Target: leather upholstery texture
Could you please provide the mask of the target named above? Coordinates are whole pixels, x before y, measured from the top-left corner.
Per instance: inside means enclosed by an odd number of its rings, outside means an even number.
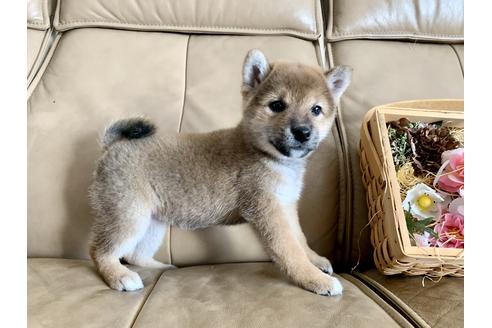
[[[176,34],[144,33],[106,29],[80,29],[65,33],[57,44],[56,49],[41,79],[29,100],[28,129],[28,256],[87,258],[88,250],[87,242],[92,218],[88,204],[87,193],[96,159],[100,153],[99,139],[104,127],[113,120],[127,116],[144,115],[159,122],[159,130],[177,132],[183,104],[187,36]],[[165,252],[162,257],[169,261],[169,256]]]
[[[243,1],[239,0],[167,0],[159,1],[137,0],[62,0],[57,9],[54,25],[60,32],[77,27],[105,27],[142,30],[172,31],[202,33],[244,34],[287,34],[314,40],[319,37],[322,26],[318,26],[317,18],[320,14],[319,1],[315,0],[293,0],[286,2],[279,0],[264,1],[260,0]],[[108,8],[119,8],[112,11]]]
[[[378,305],[378,295],[360,289],[352,282],[341,277],[345,295],[334,297],[318,296],[294,285],[270,263],[249,263],[200,266],[164,271],[136,268],[143,279],[145,286],[144,290],[124,293],[110,290],[96,273],[89,261],[58,259],[28,259],[28,326],[32,328],[43,327],[149,327],[157,326],[164,327],[314,327],[392,327],[409,326],[396,311],[385,310]]]
[[[385,276],[373,269],[356,275],[360,278],[384,295],[391,302],[420,326],[440,328],[453,327],[462,327],[464,324],[464,278],[444,277],[440,279],[428,279],[423,277],[393,276]]]
[[[398,323],[376,303],[350,282],[341,278],[345,293],[340,297],[325,297],[313,294],[297,287],[290,282],[270,263],[243,263],[241,264],[226,264],[214,266],[199,266],[167,271],[162,275],[136,321],[134,327],[148,327],[157,322],[166,327],[212,327],[216,328],[229,327],[347,327],[399,327]]]
[[[137,292],[122,293],[109,289],[100,278],[91,262],[87,261],[60,259],[27,259],[27,289],[29,297],[27,302],[28,318],[28,328],[61,327],[113,327],[117,328],[130,327],[133,323],[160,275],[162,270],[129,267],[139,273],[145,285],[144,289]]]
[[[342,0],[329,0],[327,40],[332,41],[366,38],[371,39],[407,39],[440,42],[464,42],[464,0],[444,0],[440,1],[422,0],[352,0],[348,1]]]
[[[35,69],[35,65],[41,53],[43,53],[42,48],[45,43],[45,39],[50,34],[45,31],[42,31],[34,29],[29,29],[28,27],[27,32],[27,76],[31,75]]]
[[[454,45],[392,41],[360,40],[348,40],[328,44],[329,58],[332,63],[338,65],[342,64],[351,66],[354,70],[353,80],[342,100],[340,107],[340,119],[342,123],[345,142],[347,179],[353,181],[347,185],[349,189],[347,219],[339,224],[346,224],[344,249],[349,268],[355,265],[359,257],[364,268],[372,264],[372,248],[369,237],[370,228],[366,225],[368,221],[365,191],[361,181],[359,165],[358,146],[360,138],[360,127],[364,114],[376,105],[411,99],[452,98],[463,98],[464,84],[460,58],[455,50]],[[456,49],[461,49],[462,45],[458,45]]]
[[[38,70],[42,65],[44,58],[48,51],[52,41],[51,22],[51,15],[54,11],[56,0],[28,0],[27,3],[27,83],[28,88],[35,77]]]
[[[54,10],[56,4],[56,0],[27,0],[27,24],[28,28],[40,30],[47,30],[51,25],[51,17],[50,17]]]

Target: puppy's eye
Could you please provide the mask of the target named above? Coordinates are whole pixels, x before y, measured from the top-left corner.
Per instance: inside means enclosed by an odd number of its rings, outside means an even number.
[[[313,115],[317,116],[322,112],[322,108],[319,106],[317,105],[311,108],[311,113],[312,111]]]
[[[269,105],[268,105],[271,110],[276,113],[284,111],[286,109],[286,105],[283,101],[279,100],[271,102]]]

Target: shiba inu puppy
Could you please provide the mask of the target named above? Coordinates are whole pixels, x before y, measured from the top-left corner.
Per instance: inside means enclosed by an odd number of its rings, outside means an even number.
[[[194,229],[247,222],[254,226],[273,261],[299,286],[320,295],[337,295],[342,293],[342,285],[332,274],[330,261],[311,250],[299,224],[297,204],[302,189],[306,160],[328,134],[334,122],[339,101],[350,82],[351,68],[340,66],[324,72],[320,68],[285,62],[269,63],[261,50],[250,50],[243,64],[243,118],[236,127],[202,134],[183,134],[165,137],[159,136],[153,123],[141,118],[123,119],[108,127],[103,138],[103,153],[98,163],[89,192],[90,202],[95,214],[89,251],[100,274],[112,289],[130,291],[144,287],[139,275],[120,263],[121,258],[134,265],[166,269],[174,266],[156,261],[153,257],[170,225],[186,229]]]

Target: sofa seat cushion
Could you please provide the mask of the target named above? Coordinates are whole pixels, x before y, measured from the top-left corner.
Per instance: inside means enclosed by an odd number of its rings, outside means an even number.
[[[388,313],[354,284],[342,277],[341,280],[344,287],[344,295],[333,297],[320,296],[304,290],[294,285],[271,263],[242,263],[232,264],[198,266],[166,271],[160,278],[135,322],[134,327],[151,327],[158,322],[160,326],[167,327],[302,327],[397,327],[401,318],[393,312]]]
[[[91,261],[62,259],[32,258],[28,260],[28,324],[29,328],[44,327],[116,327],[120,328],[133,327],[241,327],[389,327],[410,326],[407,321],[360,282],[349,275],[340,276],[344,289],[344,295],[335,297],[318,296],[294,285],[271,263],[251,263],[197,266],[165,271],[129,266],[140,274],[145,286],[143,290],[132,292],[120,292],[109,289],[96,272]]]
[[[355,274],[377,291],[402,312],[406,313],[415,324],[422,327],[433,327],[437,328],[444,327],[464,327],[464,278],[444,277],[441,279],[427,279],[420,276],[411,277],[398,275],[399,276],[386,276],[380,273],[375,269]]]
[[[343,64],[351,66],[354,70],[352,81],[341,101],[340,110],[340,118],[344,129],[346,153],[347,177],[349,192],[349,205],[347,209],[349,218],[346,222],[346,243],[344,248],[348,259],[347,267],[351,268],[357,261],[359,250],[363,264],[372,263],[372,251],[369,235],[370,230],[367,226],[358,247],[359,233],[368,222],[365,191],[360,175],[358,150],[361,123],[366,112],[376,105],[415,99],[448,98],[461,99],[464,93],[464,83],[462,67],[463,56],[462,45],[418,43],[391,41],[347,40],[328,44],[330,61],[337,65]]]
[[[109,289],[97,273],[91,261],[60,259],[32,258],[27,261],[28,321],[28,328],[47,327],[130,327],[160,274],[162,270],[129,267],[138,272],[143,280],[145,288],[139,291],[124,293]]]

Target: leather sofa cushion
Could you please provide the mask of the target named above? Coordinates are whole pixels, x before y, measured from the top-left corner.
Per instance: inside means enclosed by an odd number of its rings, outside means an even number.
[[[103,29],[80,29],[64,33],[57,43],[55,51],[41,79],[29,100],[28,131],[28,256],[47,257],[88,258],[88,237],[92,219],[87,199],[87,192],[96,160],[100,153],[99,139],[104,127],[113,120],[127,116],[144,115],[158,122],[160,131],[177,131],[183,104],[187,36],[177,34],[149,33]],[[168,251],[163,250],[161,258],[169,262]],[[165,239],[164,248],[169,243]]]
[[[28,28],[27,31],[27,76],[31,75],[35,69],[36,63],[40,62],[41,56],[44,52],[43,50],[46,44],[47,44],[46,39],[49,38],[49,32],[43,31]]]
[[[108,289],[89,261],[44,258],[40,259],[28,259],[28,302],[27,311],[29,327],[95,327],[151,327],[155,326],[170,327],[325,327],[409,327],[408,322],[395,311],[385,305],[380,298],[352,277],[343,274],[341,281],[344,287],[344,295],[334,297],[319,296],[295,286],[270,263],[229,264],[212,266],[200,266],[164,271],[130,267],[141,275],[145,286],[143,290],[123,293]]]
[[[464,279],[453,277],[433,278],[433,280],[427,279],[421,276],[415,277],[403,276],[399,275],[395,276],[387,276],[383,275],[376,270],[374,269],[361,273],[357,273],[357,276],[386,297],[393,305],[403,311],[419,326],[440,328],[457,327],[464,327]]]
[[[76,260],[38,258],[27,260],[27,290],[28,294],[27,307],[27,326],[31,328],[58,327],[130,327],[134,321],[161,273],[161,270],[129,267],[139,273],[144,283],[144,289],[140,291],[124,293],[109,289],[96,272],[91,262]]]
[[[348,218],[345,222],[346,226],[345,247],[347,261],[347,268],[354,266],[359,254],[358,247],[359,233],[368,221],[364,186],[362,186],[359,165],[358,146],[360,138],[360,128],[363,116],[368,110],[377,105],[406,100],[438,98],[463,98],[463,76],[460,53],[461,45],[435,44],[388,41],[349,40],[329,44],[330,51],[329,56],[332,62],[351,66],[354,70],[352,82],[341,101],[340,116],[344,129],[347,167],[349,181],[348,185],[349,191]],[[360,245],[360,256],[363,264],[372,263],[372,249],[369,237],[370,228],[366,227],[362,235]]]
[[[365,0],[329,0],[329,15],[327,37],[330,41],[367,38],[372,39],[407,39],[446,42],[464,42],[464,0],[373,0],[369,1]]]
[[[47,30],[50,26],[51,22],[50,20],[50,16],[54,9],[56,4],[56,0],[27,0],[27,24],[28,28],[39,30]]]
[[[180,1],[170,0],[72,0],[61,0],[56,13],[54,25],[60,32],[77,27],[106,27],[127,29],[190,32],[199,33],[252,34],[282,34],[293,35],[309,39],[317,39],[322,28],[321,21],[320,5],[318,0],[294,0],[286,2],[279,0],[264,1],[260,0],[243,1],[239,0],[184,0]]]
[[[400,327],[399,323],[406,324],[397,313],[388,309],[388,313],[354,284],[342,276],[341,281],[344,287],[343,296],[330,297],[320,296],[306,291],[294,285],[270,263],[244,263],[240,264],[229,264],[200,266],[166,271],[160,278],[135,322],[134,328],[154,326],[157,321],[162,327],[211,327],[215,328],[230,327],[359,327]]]

